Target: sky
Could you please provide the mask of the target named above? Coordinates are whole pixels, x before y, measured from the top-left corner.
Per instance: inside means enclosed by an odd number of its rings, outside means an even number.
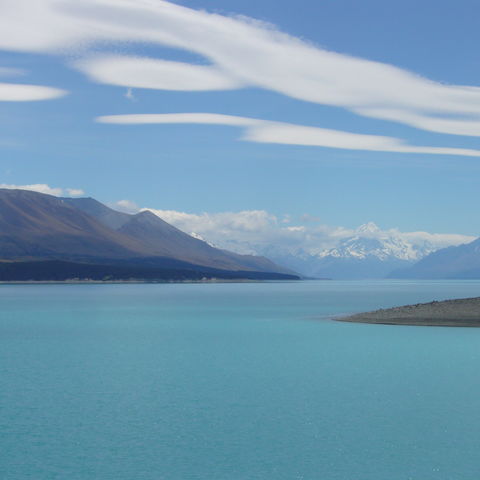
[[[146,0],[0,0],[0,186],[26,186],[57,195],[91,196],[105,203],[132,211],[142,207],[169,213],[171,223],[187,218],[229,218],[231,222],[256,219],[247,227],[253,229],[261,216],[281,228],[315,228],[323,231],[349,231],[372,220],[383,229],[478,236],[478,188],[480,177],[480,31],[478,27],[478,2],[354,0],[261,0],[186,0],[173,2]]]

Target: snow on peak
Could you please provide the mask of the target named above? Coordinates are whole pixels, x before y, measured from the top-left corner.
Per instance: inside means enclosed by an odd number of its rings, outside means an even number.
[[[206,243],[210,246],[216,248],[220,248],[215,245],[215,244],[208,241],[203,237],[199,234],[195,232],[190,232],[190,236],[198,240],[202,241]]]
[[[393,230],[383,231],[372,221],[357,228],[352,235],[341,240],[336,247],[324,251],[319,254],[319,257],[353,258],[360,259],[371,258],[375,257],[383,261],[395,259],[410,261],[416,261],[435,250],[434,246],[427,241],[422,245],[415,244],[405,239],[400,232]]]
[[[358,234],[362,234],[377,233],[381,232],[380,228],[373,222],[369,222],[361,225],[356,229],[356,233]]]
[[[206,241],[201,235],[195,232],[191,232],[190,235],[191,236],[196,239],[203,241]]]

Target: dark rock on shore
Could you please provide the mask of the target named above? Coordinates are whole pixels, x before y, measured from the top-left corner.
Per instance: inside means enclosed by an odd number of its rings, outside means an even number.
[[[361,313],[345,317],[339,317],[334,319],[338,321],[363,323],[398,325],[433,326],[466,327],[480,327],[480,297],[442,301],[436,301],[429,303],[403,306],[387,309],[382,309],[371,312]]]

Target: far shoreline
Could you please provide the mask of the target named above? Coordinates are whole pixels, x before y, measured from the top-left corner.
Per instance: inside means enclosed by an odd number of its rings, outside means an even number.
[[[160,280],[156,281],[148,280],[32,280],[18,281],[14,280],[10,281],[0,281],[0,285],[66,285],[86,285],[93,284],[104,285],[127,284],[204,284],[237,283],[279,283],[292,281],[297,282],[303,280],[289,279],[233,279],[211,278],[213,279],[185,280]]]

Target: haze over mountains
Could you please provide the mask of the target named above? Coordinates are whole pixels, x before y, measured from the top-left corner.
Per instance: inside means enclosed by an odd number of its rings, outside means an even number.
[[[296,278],[283,268],[264,258],[238,254],[215,248],[178,230],[150,212],[142,212],[132,215],[115,211],[91,198],[78,199],[60,198],[31,191],[0,189],[0,259],[4,261],[1,267],[6,268],[4,262],[61,261],[71,264],[77,262],[100,265],[114,265],[136,269],[136,273],[131,272],[134,277],[140,275],[139,269],[154,269],[175,269],[184,272],[185,278],[202,276],[233,278]],[[62,263],[61,269],[70,267]]]
[[[316,278],[347,279],[373,279],[384,278],[396,271],[410,267],[423,258],[436,251],[449,246],[455,246],[473,241],[476,237],[456,234],[434,234],[422,231],[412,232],[402,232],[397,229],[382,230],[374,222],[369,222],[353,230],[322,225],[316,217],[292,219],[287,217],[278,218],[264,211],[253,211],[193,214],[182,212],[159,210],[151,210],[180,229],[202,238],[216,246],[239,252],[262,255],[307,277]]]

